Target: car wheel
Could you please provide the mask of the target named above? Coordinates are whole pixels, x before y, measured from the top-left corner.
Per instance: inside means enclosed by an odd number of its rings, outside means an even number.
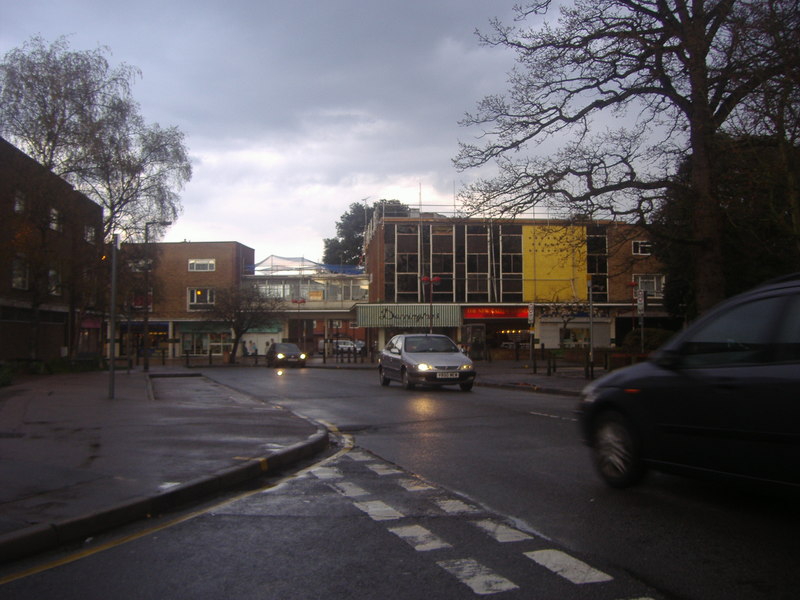
[[[384,375],[383,369],[379,368],[378,370],[379,378],[381,386],[388,386],[390,383],[390,379]]]
[[[415,384],[409,380],[407,372],[404,368],[402,374],[402,384],[407,390],[411,390],[415,388]]]
[[[473,383],[471,380],[470,382],[466,382],[462,383],[459,384],[461,390],[467,392],[465,391],[470,391],[473,387]]]
[[[643,477],[645,470],[641,459],[639,442],[635,432],[626,417],[616,411],[607,411],[598,415],[595,424],[592,439],[593,456],[596,469],[602,478],[610,487],[623,488],[636,484]]]

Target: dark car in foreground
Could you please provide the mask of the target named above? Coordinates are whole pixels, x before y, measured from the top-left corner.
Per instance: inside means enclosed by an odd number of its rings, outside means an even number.
[[[610,486],[622,488],[639,482],[648,467],[687,474],[693,473],[800,486],[800,273],[761,286],[722,303],[664,345],[647,361],[609,374],[584,388],[579,408],[582,434],[592,453],[597,472]]]
[[[401,334],[393,337],[381,352],[379,358],[378,374],[381,385],[386,386],[393,380],[399,381],[408,389],[412,389],[418,384],[434,386],[457,385],[464,391],[472,390],[476,374],[472,361],[458,347],[448,336],[435,334]]]
[[[282,366],[304,367],[306,363],[306,356],[295,343],[274,343],[269,348],[266,355],[267,364],[269,367]]]

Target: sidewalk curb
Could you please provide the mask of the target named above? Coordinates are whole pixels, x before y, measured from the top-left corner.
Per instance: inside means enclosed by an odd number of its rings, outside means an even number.
[[[40,524],[0,536],[0,563],[5,563],[85,539],[111,529],[157,514],[168,512],[190,502],[221,492],[268,473],[276,472],[302,459],[315,455],[329,446],[329,431],[319,426],[317,432],[304,441],[292,445],[262,458],[255,458],[240,466],[230,467],[185,483],[152,496],[134,498],[129,501],[78,517],[48,524]]]

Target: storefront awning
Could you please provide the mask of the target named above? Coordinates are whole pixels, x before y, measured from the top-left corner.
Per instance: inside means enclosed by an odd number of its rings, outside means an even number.
[[[431,305],[423,304],[382,304],[378,305],[360,304],[356,306],[358,327],[428,327],[431,323],[431,313],[433,327],[458,327],[463,324],[460,305],[452,304],[435,304]]]

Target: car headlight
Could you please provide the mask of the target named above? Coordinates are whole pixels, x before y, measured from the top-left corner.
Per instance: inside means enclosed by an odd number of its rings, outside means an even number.
[[[471,370],[473,369],[473,365],[471,364],[463,364],[458,368],[461,370]]]
[[[304,353],[300,354],[300,360],[304,360],[306,359],[306,355]]]
[[[426,363],[421,363],[417,365],[416,369],[419,371],[426,371],[433,370],[433,366],[430,365]]]
[[[282,353],[279,353],[275,356],[279,359],[284,359],[285,357],[286,356]]]

